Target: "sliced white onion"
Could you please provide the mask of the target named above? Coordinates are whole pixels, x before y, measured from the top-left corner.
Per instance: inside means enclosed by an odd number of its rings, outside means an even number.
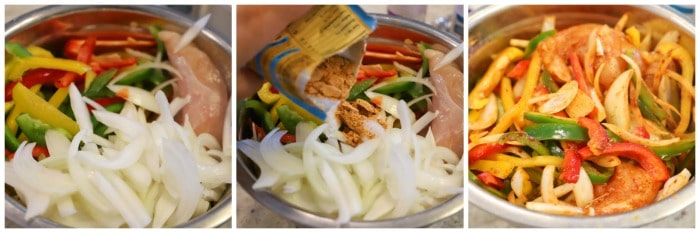
[[[196,22],[183,34],[178,43],[175,47],[174,52],[176,53],[180,50],[186,46],[191,43],[191,42],[200,32],[206,25],[211,15],[212,14],[207,14]]]
[[[580,169],[579,178],[575,185],[573,192],[575,199],[577,207],[583,208],[588,205],[593,201],[594,197],[593,186],[591,181],[588,175],[584,169]]]
[[[299,175],[303,174],[303,165],[302,160],[292,155],[285,151],[280,141],[282,137],[286,132],[277,128],[268,133],[268,134],[261,142],[260,150],[262,157],[266,162],[266,163],[278,172],[288,175]]]
[[[431,68],[433,71],[441,68],[451,63],[458,58],[463,55],[464,46],[464,42],[462,42],[462,43],[448,52],[440,61],[437,65]]]
[[[116,93],[121,97],[126,99],[128,101],[133,103],[138,106],[155,113],[160,113],[157,104],[153,95],[149,92],[143,89],[135,87],[122,85],[107,85],[107,88]],[[126,93],[125,95],[121,95],[118,93]]]
[[[80,129],[83,130],[83,129],[88,130],[88,135],[92,134],[93,130],[92,123],[90,117],[90,113],[89,113],[85,104],[82,100],[82,96],[77,88],[74,83],[70,83],[69,89],[70,105],[77,122]]]

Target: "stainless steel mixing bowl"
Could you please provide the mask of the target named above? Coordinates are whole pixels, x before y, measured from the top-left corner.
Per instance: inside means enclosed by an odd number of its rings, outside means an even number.
[[[15,41],[25,45],[34,44],[41,45],[49,48],[60,45],[66,35],[74,34],[81,30],[98,30],[105,27],[124,29],[134,21],[143,24],[158,23],[166,29],[182,33],[194,23],[193,19],[165,7],[149,6],[74,6],[51,6],[38,9],[11,20],[5,26],[5,41]],[[230,85],[231,77],[231,47],[229,43],[211,30],[205,28],[193,42],[211,58]],[[232,215],[231,187],[230,184],[223,196],[208,212],[189,221],[177,227],[217,227],[230,220]],[[27,207],[7,193],[14,191],[6,185],[5,204],[5,216],[18,226],[35,228],[46,227],[65,227],[43,217],[36,217],[25,221],[24,214]]]
[[[689,20],[672,11],[669,7],[659,6],[583,6],[568,5],[564,6],[494,6],[481,9],[469,16],[469,77],[479,77],[483,75],[491,61],[490,56],[505,48],[511,38],[530,38],[540,31],[544,15],[556,15],[556,29],[562,29],[579,23],[598,23],[614,25],[625,12],[629,13],[628,25],[640,25],[653,29],[655,42],[659,39],[664,32],[671,30],[679,30],[681,37],[680,44],[686,47],[694,56],[695,28]],[[668,216],[692,204],[695,199],[695,178],[693,177],[688,185],[677,193],[661,201],[633,211],[613,215],[590,217],[577,217],[545,214],[529,210],[512,204],[491,194],[472,182],[468,182],[469,202],[482,209],[517,225],[543,227],[635,227],[650,223]],[[469,78],[470,87],[476,82],[476,78]]]
[[[277,197],[271,192],[259,190],[253,190],[252,186],[256,179],[255,174],[256,166],[243,155],[239,153],[237,165],[237,179],[239,184],[256,200],[273,211],[303,227],[338,227],[334,218],[313,213],[296,207]],[[406,38],[411,38],[414,42],[423,41],[430,43],[438,43],[450,48],[454,48],[462,42],[452,35],[438,30],[432,27],[420,22],[394,16],[375,14],[370,14],[378,20],[378,27],[370,36],[369,43],[402,44]],[[424,227],[455,214],[463,208],[464,200],[464,195],[460,194],[453,197],[441,204],[425,211],[400,218],[376,221],[353,221],[339,227]],[[461,64],[463,60],[458,60],[456,64]]]

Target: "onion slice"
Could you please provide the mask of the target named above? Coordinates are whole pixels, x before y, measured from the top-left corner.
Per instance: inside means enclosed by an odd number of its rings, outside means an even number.
[[[189,44],[200,32],[206,25],[211,15],[212,14],[207,14],[192,25],[183,35],[178,43],[175,47],[174,52],[176,53],[183,48]]]

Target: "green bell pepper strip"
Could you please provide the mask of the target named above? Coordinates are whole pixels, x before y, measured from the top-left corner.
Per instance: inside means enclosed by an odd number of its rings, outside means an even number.
[[[548,140],[544,141],[544,144],[548,149],[551,155],[555,155],[560,157],[564,157],[564,153],[563,149],[559,146],[558,146],[556,142],[552,140]]]
[[[506,197],[506,195],[502,193],[498,190],[485,184],[479,180],[477,176],[470,171],[468,176],[470,181],[474,182],[474,183],[483,188],[489,192],[501,198],[505,199]]]
[[[596,166],[593,164],[587,161],[583,161],[581,165],[588,175],[590,179],[593,184],[601,184],[606,183],[609,179],[614,173],[614,169],[612,168],[607,168]]]
[[[578,125],[577,121],[573,119],[569,118],[565,118],[552,115],[545,114],[536,112],[525,112],[524,114],[524,118],[535,123],[553,123],[557,124]]]
[[[526,173],[527,173],[530,178],[531,179],[529,180],[538,185],[541,183],[542,176],[542,172],[541,168],[531,167],[528,167],[524,168],[524,169]]]
[[[576,125],[563,124],[551,123],[540,123],[542,124],[529,125],[524,128],[524,131],[530,136],[538,140],[554,140],[577,141],[583,142],[589,140],[586,129],[580,126]]]
[[[56,128],[61,128],[66,130],[71,133],[71,135],[77,134],[79,130],[78,124],[72,119],[42,98],[31,91],[19,82],[12,90],[12,93],[16,108],[23,112],[29,113],[29,115]]]
[[[94,79],[88,88],[85,90],[84,95],[89,98],[103,97],[107,97],[108,94],[103,90],[109,91],[113,96],[115,94],[105,87],[116,73],[118,69],[111,69],[104,72]]]
[[[390,95],[391,94],[404,92],[410,90],[415,86],[414,82],[405,81],[403,82],[397,82],[383,86],[374,90],[374,92],[386,95]]]
[[[366,90],[370,88],[373,83],[378,79],[374,78],[370,78],[357,83],[352,86],[346,99],[348,101],[353,101],[360,97]]]
[[[287,105],[282,105],[276,108],[276,110],[280,120],[283,125],[288,132],[294,135],[296,135],[296,125],[300,122],[304,120],[304,118],[296,112],[288,107]]]
[[[549,73],[545,70],[542,74],[540,78],[540,81],[550,93],[554,93],[558,91],[559,89]]]
[[[15,42],[6,42],[5,47],[6,51],[12,55],[19,58],[24,58],[31,57],[32,55],[27,49],[20,44]]]
[[[695,149],[693,148],[686,156],[683,160],[678,163],[678,170],[681,171],[684,169],[688,169],[690,171],[694,171],[694,169],[692,168],[695,164]]]
[[[546,31],[539,34],[532,38],[529,42],[524,52],[524,58],[528,58],[532,54],[539,44],[540,42],[556,33],[556,30],[549,30],[551,31]]]
[[[252,110],[255,116],[259,119],[261,127],[266,131],[264,132],[268,132],[274,129],[275,125],[270,114],[263,103],[257,100],[255,100],[249,99],[251,100],[246,100],[244,103],[244,108]]]
[[[668,160],[681,154],[686,152],[695,147],[695,138],[688,138],[679,141],[667,146],[649,147],[653,152],[663,160]]]
[[[70,139],[73,136],[65,130],[60,128],[55,128],[45,123],[40,120],[33,118],[27,113],[23,113],[16,118],[18,125],[21,130],[27,137],[31,141],[36,143],[41,146],[46,147],[45,135],[48,130],[55,130],[61,133]]]
[[[153,76],[154,70],[154,69],[149,68],[147,69],[143,69],[137,70],[129,74],[120,80],[116,82],[116,84],[123,85],[132,85],[136,83],[140,83],[147,79],[149,77]]]
[[[417,44],[417,46],[421,54],[422,62],[422,68],[421,77],[426,77],[427,74],[429,70],[429,61],[426,56],[425,58],[424,52],[426,49],[430,49],[431,47],[430,45],[424,42],[421,42]]]
[[[540,155],[547,155],[551,152],[539,141],[531,137],[527,134],[523,132],[510,132],[502,135],[499,139],[498,143],[502,144],[508,141],[516,141],[524,144],[531,148]]]
[[[19,141],[8,127],[6,125],[5,130],[5,147],[12,152],[15,152],[20,145],[20,143]]]
[[[162,54],[160,55],[163,56],[165,55],[165,50],[164,43],[163,41],[159,39],[158,33],[161,31],[161,27],[158,25],[157,25],[154,24],[149,26],[149,31],[153,37],[156,44],[157,52],[158,54]]]

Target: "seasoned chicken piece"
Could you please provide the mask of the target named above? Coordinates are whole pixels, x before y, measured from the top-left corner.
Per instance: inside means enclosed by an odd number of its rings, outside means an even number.
[[[185,105],[177,117],[178,122],[182,123],[187,115],[190,123],[197,134],[208,133],[215,137],[221,142],[223,129],[227,100],[228,102],[227,84],[217,68],[206,54],[191,44],[186,46],[176,53],[174,51],[175,47],[180,40],[181,35],[177,33],[169,31],[160,31],[159,38],[164,41],[170,62],[180,73],[183,77],[178,81],[175,90],[175,95],[179,97],[185,97],[189,95],[191,99],[189,103]]]
[[[606,215],[624,212],[639,208],[651,204],[655,199],[664,182],[655,181],[650,177],[646,171],[635,163],[630,161],[626,161],[617,166],[614,174],[607,183],[599,185],[594,185],[594,194],[595,198],[590,206],[595,210],[595,215]]]

